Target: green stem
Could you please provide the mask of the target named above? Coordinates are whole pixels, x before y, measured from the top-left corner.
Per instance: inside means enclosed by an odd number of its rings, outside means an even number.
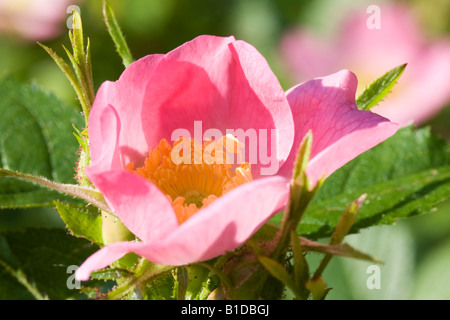
[[[342,215],[338,224],[330,239],[329,244],[332,245],[337,245],[341,243],[350,230],[356,220],[357,216],[364,201],[368,194],[364,194],[349,205]],[[313,279],[318,279],[326,268],[334,255],[327,253],[322,260],[314,274]]]
[[[186,295],[187,287],[189,282],[189,278],[187,269],[185,266],[181,266],[176,268],[176,272],[177,290],[177,299],[180,300],[184,300],[186,299]]]
[[[328,252],[321,261],[319,266],[315,272],[312,278],[313,279],[318,279],[322,274],[326,267],[327,267],[333,256],[333,255],[330,254]]]
[[[25,180],[45,187],[51,189],[83,199],[97,207],[102,210],[108,211],[110,210],[106,203],[104,198],[102,194],[98,191],[92,188],[85,187],[77,185],[67,184],[60,184],[43,177],[34,176],[29,174],[25,174],[4,169],[0,169],[0,177],[13,177]]]

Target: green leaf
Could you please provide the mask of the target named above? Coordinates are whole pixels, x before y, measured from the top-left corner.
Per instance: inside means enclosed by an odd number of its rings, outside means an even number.
[[[300,235],[310,238],[318,238],[330,236],[338,222],[342,213],[353,200],[367,192],[367,197],[353,226],[349,233],[354,233],[361,229],[374,225],[385,224],[393,224],[397,219],[425,213],[432,211],[437,204],[449,198],[450,192],[450,152],[446,141],[431,135],[428,128],[421,129],[416,131],[411,128],[404,128],[391,138],[356,158],[328,178],[309,207],[297,230]],[[281,217],[276,216],[272,221],[280,223]]]
[[[389,71],[369,85],[361,94],[357,99],[356,102],[358,109],[363,110],[368,110],[376,105],[384,98],[388,95],[393,87],[396,83],[399,78],[402,74],[407,64],[404,64]]]
[[[78,144],[72,133],[72,124],[79,125],[81,118],[77,110],[65,104],[52,95],[45,93],[36,86],[22,84],[10,78],[2,78],[0,82],[0,141],[0,167],[6,170],[16,171],[46,178],[59,183],[74,183],[74,167],[77,157]],[[57,192],[45,189],[34,184],[13,178],[0,178],[0,208],[20,208],[52,205],[53,200],[59,199],[69,202],[80,202],[74,201],[73,197],[64,196]]]
[[[134,61],[124,36],[116,19],[115,15],[111,6],[104,0],[103,3],[103,14],[108,31],[115,45],[117,51],[122,59],[124,66],[127,67]]]
[[[164,272],[158,275],[152,279],[142,286],[146,299],[147,300],[175,300],[174,291],[175,284],[175,280],[173,274],[170,270],[169,272]]]
[[[35,298],[40,300],[45,299],[35,286],[28,281],[20,268],[20,264],[12,252],[5,238],[0,234],[0,278],[1,282],[0,291],[0,298],[3,287],[4,292],[12,292],[8,299],[31,299]]]
[[[79,290],[68,286],[73,276],[70,266],[78,266],[98,248],[92,245],[88,241],[70,236],[66,231],[59,229],[29,229],[19,232],[5,232],[0,235],[0,299],[12,299],[16,298],[33,299],[63,299],[79,297]]]
[[[77,206],[67,204],[57,201],[54,202],[54,203],[59,214],[69,230],[75,236],[82,237],[99,244],[103,244],[102,233],[102,220],[101,216],[96,208],[88,207],[84,209]]]

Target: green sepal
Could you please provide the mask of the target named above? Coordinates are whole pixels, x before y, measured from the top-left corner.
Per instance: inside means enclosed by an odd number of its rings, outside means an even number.
[[[56,209],[72,235],[85,238],[99,245],[103,245],[102,233],[101,216],[97,208],[88,206],[83,208],[79,206],[75,206],[57,201],[54,202]]]
[[[58,66],[65,75],[74,89],[80,103],[83,110],[87,104],[86,100],[79,82],[76,76],[67,63],[50,48],[41,43],[37,42],[50,56]]]
[[[85,49],[81,17],[77,11],[73,9],[73,30],[68,31],[73,51],[73,55],[63,46],[64,49],[68,57],[72,64],[73,70],[71,70],[64,60],[60,57],[52,50],[46,46],[40,43],[38,43],[52,58],[57,64],[66,76],[73,87],[75,91],[81,106],[85,120],[86,128],[88,124],[89,115],[95,96],[93,85],[93,81],[91,60],[90,53],[90,44],[89,39]]]
[[[111,6],[104,0],[103,3],[103,14],[106,25],[109,33],[115,45],[116,49],[122,60],[125,67],[128,67],[134,60],[131,53],[124,36],[117,21],[113,10]]]

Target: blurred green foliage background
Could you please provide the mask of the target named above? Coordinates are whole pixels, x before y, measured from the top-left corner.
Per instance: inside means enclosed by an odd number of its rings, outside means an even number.
[[[289,78],[281,60],[279,49],[280,38],[287,29],[298,26],[307,26],[325,33],[331,33],[345,13],[353,7],[359,6],[364,10],[371,2],[363,0],[196,0],[134,0],[130,1],[110,0],[135,59],[153,53],[165,53],[201,34],[208,34],[224,36],[233,35],[252,44],[264,55],[285,89],[295,84]],[[368,263],[338,258],[334,259],[323,277],[333,289],[329,295],[329,299],[450,299],[450,201],[441,205],[432,213],[400,222],[395,226],[370,228],[358,235],[350,235],[347,240],[356,247],[386,261],[381,268],[382,289],[369,290],[366,285]],[[34,82],[47,91],[52,92],[73,107],[78,107],[74,92],[62,73],[42,48],[32,41],[28,41],[4,33],[0,38],[0,76],[11,75],[24,82]],[[86,0],[79,3],[85,33],[91,40],[92,59],[95,89],[104,81],[117,79],[123,71],[123,66],[103,23],[101,0]],[[430,39],[434,37],[450,36],[450,0],[414,0],[403,2],[413,7],[422,28]],[[30,209],[26,210],[0,210],[0,231],[22,229],[27,227],[46,226],[65,227],[54,209]],[[450,139],[450,105],[425,125],[431,125],[435,134]],[[64,18],[61,22],[61,36],[43,42],[63,56],[61,44],[70,47]],[[319,256],[309,255],[310,262],[315,263]]]

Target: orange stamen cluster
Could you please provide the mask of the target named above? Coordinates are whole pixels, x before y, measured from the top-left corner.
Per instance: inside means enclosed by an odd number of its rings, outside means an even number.
[[[203,207],[207,206],[223,194],[236,187],[252,180],[251,165],[246,162],[235,165],[231,164],[235,154],[239,156],[239,143],[234,137],[227,135],[216,141],[207,141],[202,144],[193,139],[180,138],[171,146],[167,140],[162,139],[156,148],[150,151],[142,167],[135,169],[133,163],[128,164],[127,169],[153,182],[165,194],[171,202],[180,225]],[[229,158],[232,153],[233,157]]]

